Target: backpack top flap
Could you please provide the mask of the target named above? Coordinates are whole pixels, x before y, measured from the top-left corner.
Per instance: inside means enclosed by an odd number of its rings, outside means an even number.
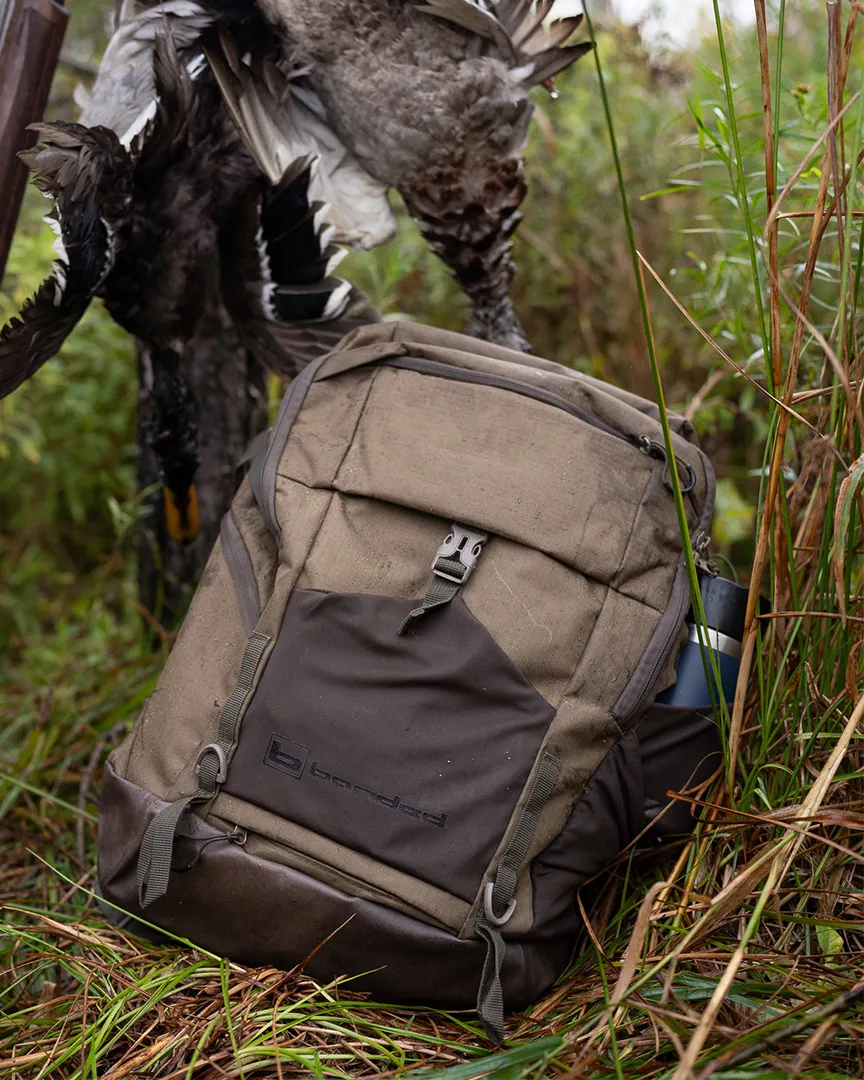
[[[556,363],[447,331],[399,321],[365,326],[349,334],[334,351],[310,365],[295,379],[285,396],[257,474],[256,492],[271,529],[280,532],[275,510],[276,476],[288,438],[311,385],[369,365],[383,363],[449,378],[460,378],[493,387],[498,385],[571,412],[594,429],[624,439],[651,456],[665,455],[657,405]],[[669,414],[683,487],[689,488],[685,502],[692,537],[710,524],[716,486],[712,468],[697,446],[694,427],[684,418],[674,413]],[[411,442],[410,420],[405,421],[405,443]],[[549,498],[555,498],[555,481],[550,477]],[[316,417],[314,423],[326,423],[326,417]],[[429,452],[445,450],[440,444]],[[506,462],[501,463],[501,472],[506,473]]]

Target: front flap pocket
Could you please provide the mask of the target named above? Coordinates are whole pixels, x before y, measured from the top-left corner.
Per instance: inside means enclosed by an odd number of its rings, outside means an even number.
[[[504,834],[555,710],[523,677],[460,598],[424,618],[417,632],[399,636],[397,630],[415,602],[390,597],[294,590],[279,635],[245,718],[223,790],[470,902]]]

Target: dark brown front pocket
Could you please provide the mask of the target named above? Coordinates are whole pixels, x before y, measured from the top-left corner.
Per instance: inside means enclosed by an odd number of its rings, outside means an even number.
[[[503,835],[555,710],[522,676],[460,598],[418,620],[415,631],[400,637],[396,630],[414,603],[389,597],[295,590],[288,604],[278,639],[246,714],[224,790],[471,902]]]

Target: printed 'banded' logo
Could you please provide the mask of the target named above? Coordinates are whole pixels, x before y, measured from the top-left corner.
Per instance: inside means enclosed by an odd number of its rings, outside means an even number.
[[[436,815],[422,810],[403,801],[400,795],[384,795],[371,788],[335,774],[322,768],[317,760],[310,760],[311,749],[277,733],[272,733],[264,759],[264,764],[298,780],[305,776],[339,789],[363,796],[382,808],[402,813],[440,828],[446,828],[447,813]]]

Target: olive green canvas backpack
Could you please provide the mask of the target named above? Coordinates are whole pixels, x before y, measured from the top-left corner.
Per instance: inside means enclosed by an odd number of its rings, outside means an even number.
[[[109,757],[102,789],[98,882],[110,904],[239,962],[290,968],[302,961],[315,979],[364,975],[352,984],[386,999],[460,1008],[476,1002],[491,1036],[501,1039],[503,1011],[535,1000],[568,966],[580,926],[574,895],[645,828],[648,772],[642,746],[658,742],[649,706],[672,680],[690,598],[656,406],[551,362],[417,325],[394,322],[361,328],[298,377],[237,495],[160,680],[130,736]],[[715,479],[688,422],[673,416],[675,451],[691,535],[698,542],[710,527]],[[662,738],[651,760],[665,796]],[[695,736],[688,752],[694,766],[702,755]]]

